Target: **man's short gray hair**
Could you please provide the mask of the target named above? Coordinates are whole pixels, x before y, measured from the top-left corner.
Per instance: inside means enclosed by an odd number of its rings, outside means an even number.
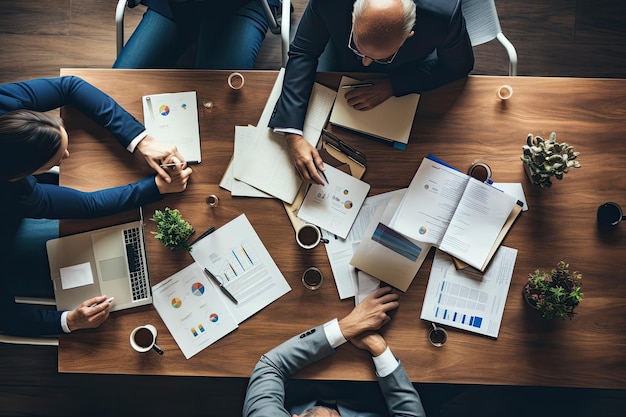
[[[397,0],[400,4],[402,8],[403,12],[404,19],[403,26],[403,32],[406,37],[412,31],[415,24],[416,18],[416,6],[413,0]],[[375,0],[355,0],[353,7],[352,20],[354,25],[355,20],[361,16],[363,12],[367,7],[370,1],[377,1]]]

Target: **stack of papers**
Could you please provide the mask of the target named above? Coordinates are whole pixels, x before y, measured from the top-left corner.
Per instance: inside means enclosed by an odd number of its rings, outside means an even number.
[[[189,358],[238,327],[239,324],[286,293],[291,289],[284,277],[262,243],[246,216],[243,214],[193,244],[191,253],[196,263],[163,281],[153,287],[153,303],[165,323],[185,356]],[[215,282],[209,280],[203,268],[208,269],[224,287],[224,290]],[[238,301],[236,305],[228,294]]]
[[[294,165],[283,134],[275,133],[267,126],[281,93],[285,69],[281,69],[269,97],[263,112],[256,127],[247,127],[236,130],[234,156],[230,167],[219,185],[229,190],[237,189],[236,194],[254,197],[267,196],[275,197],[289,204],[293,202],[303,182]],[[303,128],[304,137],[312,146],[316,146],[322,130],[326,124],[336,96],[335,91],[316,83],[313,88]],[[239,187],[235,181],[246,183],[249,187]]]

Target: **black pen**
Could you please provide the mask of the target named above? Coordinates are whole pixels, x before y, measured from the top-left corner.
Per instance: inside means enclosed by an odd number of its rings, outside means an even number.
[[[324,171],[317,169],[319,170],[317,170],[319,174],[323,177],[327,184],[329,184],[328,178],[327,177]]]
[[[216,226],[212,225],[203,233],[194,240],[190,245],[191,246],[192,246],[200,240],[205,237],[212,233],[215,229],[215,227]]]
[[[353,88],[359,88],[370,87],[374,84],[372,83],[358,83],[356,84],[348,84],[341,86],[342,89]]]
[[[216,276],[214,275],[205,267],[204,270],[206,275],[216,283],[224,294],[232,301],[237,305],[238,303],[237,299],[225,288],[222,282],[218,280]]]
[[[176,163],[161,164],[160,167],[164,168],[168,167],[172,167],[180,165],[184,165],[185,163],[189,165],[195,164],[199,164],[199,161],[195,160],[190,160],[192,161],[188,161]]]

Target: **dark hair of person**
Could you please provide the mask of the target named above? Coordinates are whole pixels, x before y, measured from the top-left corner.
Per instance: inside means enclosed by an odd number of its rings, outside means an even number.
[[[62,142],[61,131],[63,124],[62,119],[47,114],[28,110],[16,110],[0,116],[0,146],[5,156],[3,161],[0,165],[0,180],[10,180],[26,176],[38,170],[51,160],[59,150]]]

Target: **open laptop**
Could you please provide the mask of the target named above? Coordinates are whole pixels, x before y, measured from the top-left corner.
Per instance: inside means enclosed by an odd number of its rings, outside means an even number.
[[[101,295],[115,298],[111,306],[111,311],[115,311],[150,304],[152,300],[143,230],[142,220],[50,240],[46,243],[57,308],[59,310],[73,310],[87,299]]]

